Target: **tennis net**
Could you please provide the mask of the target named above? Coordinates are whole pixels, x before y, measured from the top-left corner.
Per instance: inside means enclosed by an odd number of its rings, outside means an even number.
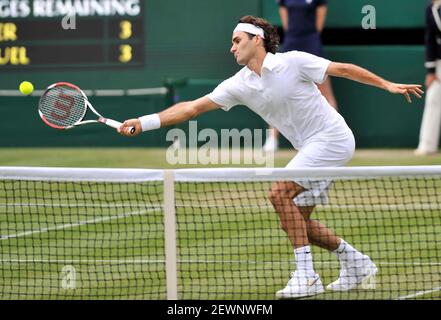
[[[298,169],[256,169],[240,168],[158,170],[0,167],[0,299],[274,299],[276,292],[285,286],[295,268],[293,248],[269,199],[269,192],[275,182],[300,181],[311,186],[311,192],[304,192],[304,201],[319,201],[311,217],[325,224],[337,234],[373,260],[379,272],[350,291],[327,291],[306,299],[441,299],[441,192],[441,166],[425,167],[381,167]],[[314,268],[325,286],[339,278],[340,264],[336,254],[312,245]]]

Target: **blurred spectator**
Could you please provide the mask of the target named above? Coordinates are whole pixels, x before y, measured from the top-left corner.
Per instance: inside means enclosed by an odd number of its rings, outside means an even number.
[[[438,149],[441,120],[441,85],[440,81],[441,73],[441,20],[440,13],[441,1],[435,0],[426,7],[426,34],[425,38],[426,60],[425,66],[427,70],[426,81],[425,79],[426,91],[425,106],[420,130],[419,143],[418,147],[415,151],[415,155],[422,155],[435,154]]]

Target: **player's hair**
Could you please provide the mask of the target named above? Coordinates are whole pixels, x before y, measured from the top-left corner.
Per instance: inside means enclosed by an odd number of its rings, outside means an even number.
[[[263,29],[265,38],[264,41],[265,51],[275,54],[277,51],[280,40],[276,27],[275,27],[265,19],[248,15],[243,17],[238,21],[241,23],[247,23],[252,24],[259,27]]]

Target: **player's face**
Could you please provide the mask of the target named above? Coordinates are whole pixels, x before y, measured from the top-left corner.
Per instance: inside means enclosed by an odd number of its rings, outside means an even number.
[[[239,31],[233,33],[232,40],[232,46],[230,51],[234,56],[236,60],[239,65],[247,65],[248,61],[252,58],[256,50],[256,45],[253,40],[254,38],[250,39],[248,35],[245,32]]]

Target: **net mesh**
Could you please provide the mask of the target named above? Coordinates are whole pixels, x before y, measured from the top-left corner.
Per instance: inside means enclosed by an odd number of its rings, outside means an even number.
[[[19,177],[4,174],[0,181],[0,298],[6,299],[165,299],[167,274],[165,244],[163,180],[155,179],[123,179],[119,181],[82,181],[100,180],[108,174],[87,173],[80,181],[68,181],[64,178],[39,180],[21,173]],[[268,196],[276,181],[293,181],[286,172],[277,176],[246,176],[227,169],[216,172],[199,170],[181,177],[176,169],[175,191],[172,195],[175,201],[177,258],[177,291],[179,299],[276,299],[275,293],[285,287],[296,266],[292,245]],[[347,291],[326,291],[305,299],[441,299],[441,195],[438,191],[441,186],[441,171],[440,167],[428,174],[384,174],[373,176],[325,176],[332,181],[328,194],[328,203],[317,205],[310,218],[319,221],[373,261],[378,269],[377,274]],[[341,267],[339,256],[313,244],[312,253],[314,268],[325,287],[339,278]]]
[[[290,278],[290,273],[296,269],[293,248],[285,232],[281,229],[278,215],[268,199],[271,182],[235,182],[221,183],[199,182],[197,183],[180,183],[176,197],[179,252],[180,291],[182,299],[274,299],[277,291],[284,288]],[[319,295],[308,297],[316,299],[374,299],[421,298],[441,298],[441,233],[440,195],[437,191],[441,185],[439,178],[399,178],[355,179],[334,182],[330,192],[328,205],[318,205],[310,218],[324,224],[362,253],[370,257],[379,270],[377,275],[368,279],[352,290],[345,292],[326,291]],[[339,276],[341,266],[337,255],[317,246],[311,246],[314,269],[319,275],[324,285],[334,282]]]
[[[163,244],[162,183],[153,181],[144,183],[74,182],[11,180],[2,180],[0,184],[0,299],[165,299],[164,253]]]
[[[85,102],[85,98],[80,91],[66,85],[58,85],[47,90],[41,97],[39,103],[39,110],[46,120],[55,126],[64,127],[72,126],[83,118],[87,108]]]

